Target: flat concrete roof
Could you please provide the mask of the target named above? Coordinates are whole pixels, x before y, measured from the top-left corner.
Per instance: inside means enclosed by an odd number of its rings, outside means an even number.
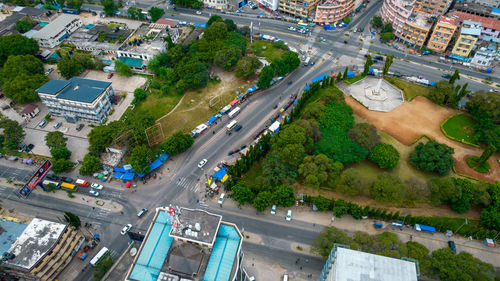
[[[416,263],[411,262],[363,252],[339,247],[336,250],[336,257],[330,274],[335,274],[331,280],[340,281],[417,281]]]
[[[181,239],[204,244],[211,246],[213,246],[214,241],[221,222],[222,216],[210,213],[203,210],[196,210],[184,208],[180,208],[179,218],[181,222],[181,228],[180,226],[177,232],[173,227],[170,233],[170,236]],[[199,230],[195,228],[199,225]]]
[[[21,235],[17,239],[10,249],[9,252],[13,253],[16,257],[12,260],[8,261],[8,264],[14,266],[29,270],[54,247],[56,243],[60,238],[67,226],[66,224],[34,218]]]

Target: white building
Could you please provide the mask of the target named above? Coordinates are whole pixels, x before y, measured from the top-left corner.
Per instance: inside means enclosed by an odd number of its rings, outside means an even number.
[[[227,9],[228,5],[228,1],[226,0],[203,0],[204,5],[207,7],[214,8],[214,9],[223,10]]]
[[[496,58],[500,58],[500,54],[497,51],[496,45],[495,44],[491,44],[487,47],[483,47],[479,48],[479,49],[471,60],[471,64],[472,64],[477,67],[483,69],[490,68],[491,64],[495,59]]]
[[[268,10],[274,11],[278,10],[279,2],[279,0],[258,0],[259,6]]]
[[[33,35],[33,39],[37,40],[41,48],[53,48],[59,45],[61,42],[63,40],[75,31],[83,24],[78,15],[62,14],[35,34]]]

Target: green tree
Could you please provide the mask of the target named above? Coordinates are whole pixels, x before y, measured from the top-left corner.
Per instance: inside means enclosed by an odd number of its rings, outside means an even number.
[[[7,60],[2,71],[3,91],[7,97],[11,98],[15,103],[25,103],[39,100],[38,95],[35,90],[48,81],[48,79],[44,74],[43,65],[41,61],[32,55],[11,55]]]
[[[284,63],[282,59],[278,58],[276,58],[272,61],[271,65],[273,68],[277,76],[285,76],[288,72],[288,66]]]
[[[241,51],[237,46],[231,45],[227,47],[216,52],[214,59],[214,64],[223,68],[226,70],[230,70],[234,65],[236,65],[241,56]]]
[[[57,65],[58,66],[58,70],[61,75],[62,76],[67,79],[69,79],[72,77],[80,75],[85,69],[84,67],[75,60],[67,56],[63,56],[59,61]]]
[[[65,172],[73,168],[74,165],[75,164],[66,159],[58,159],[54,161],[53,160],[53,164],[52,171],[56,174],[57,174]]]
[[[160,143],[160,147],[165,153],[171,155],[169,156],[174,156],[185,151],[191,147],[194,142],[194,140],[192,136],[191,135],[182,133],[182,131],[176,131],[175,133],[170,136],[161,144]]]
[[[144,90],[140,88],[138,88],[134,90],[134,98],[132,102],[132,104],[136,105],[147,98],[147,92]]]
[[[224,22],[224,21],[221,16],[216,15],[212,15],[209,19],[206,24],[208,28],[209,27],[214,23],[217,22]]]
[[[71,156],[71,152],[64,146],[56,146],[51,149],[50,152],[52,156],[55,160],[62,159],[64,159],[69,160],[69,159]]]
[[[392,170],[393,168],[397,166],[400,156],[399,152],[390,144],[382,143],[377,143],[371,151],[369,155],[369,159],[378,165],[380,168]]]
[[[237,31],[237,26],[232,19],[225,19],[224,22],[226,24],[228,32],[230,32]]]
[[[314,240],[311,246],[311,250],[316,253],[320,254],[324,258],[328,257],[335,243],[342,244],[346,245],[350,243],[351,238],[342,231],[334,227],[326,226]]]
[[[124,76],[129,76],[133,75],[133,71],[132,70],[129,66],[122,62],[118,60],[116,60],[115,63],[115,71],[118,72],[119,75]]]
[[[348,78],[348,67],[346,67],[344,73],[343,74],[343,78],[344,80]]]
[[[387,22],[383,24],[381,31],[383,33],[388,32],[393,33],[394,30],[391,22]]]
[[[270,192],[266,191],[262,191],[258,193],[258,194],[254,199],[252,206],[259,212],[263,212],[267,207],[269,207],[272,202],[272,195]]]
[[[62,132],[56,131],[52,131],[54,132],[49,132],[45,137],[45,141],[47,146],[51,149],[57,147],[65,147],[67,142],[67,139]]]
[[[495,270],[491,264],[485,263],[474,257],[470,253],[462,252],[456,255],[448,248],[442,248],[433,252],[430,261],[431,266],[430,269],[431,276],[434,276],[440,280],[444,281],[463,280],[475,280],[494,281],[496,275]]]
[[[280,185],[279,187],[278,185],[272,195],[273,202],[279,206],[288,207],[292,206],[294,204],[295,200],[294,192],[292,188],[286,185]]]
[[[372,26],[376,28],[379,28],[383,26],[383,24],[381,16],[374,16],[371,21]]]
[[[101,164],[99,158],[98,158],[93,155],[89,153],[87,153],[84,157],[81,166],[79,170],[79,173],[83,175],[88,175],[98,171],[101,167]]]
[[[488,160],[496,151],[497,150],[495,146],[490,144],[487,147],[483,152],[479,158],[476,163],[477,165],[475,166],[479,166],[482,165],[486,162],[488,161]]]
[[[239,183],[234,186],[231,189],[235,201],[239,203],[241,205],[248,203],[246,202],[251,203],[254,195],[248,186],[247,186],[243,183]]]
[[[96,264],[95,268],[94,266],[93,276],[94,280],[101,280],[105,275],[111,268],[112,267],[114,262],[111,256],[108,256]]]
[[[151,149],[145,145],[140,145],[133,148],[129,159],[129,163],[131,164],[133,168],[136,173],[148,173],[150,169],[149,164],[153,162],[153,159],[154,155]]]
[[[435,172],[441,175],[447,174],[453,165],[454,161],[451,155],[454,153],[454,149],[444,144],[439,144],[433,140],[429,140],[426,144],[419,143],[415,149],[410,155],[410,162],[416,167],[424,171],[431,172]]]
[[[155,22],[161,18],[165,13],[166,12],[162,9],[157,7],[151,7],[148,12],[151,18],[151,21],[154,22]]]
[[[454,84],[456,80],[460,80],[460,76],[458,68],[457,70],[456,68],[452,76],[450,77],[449,82],[451,85],[455,85]]]
[[[203,37],[206,41],[210,42],[219,40],[223,40],[227,38],[228,34],[227,25],[223,22],[213,22],[209,27],[205,29]]]
[[[394,56],[395,55],[390,55],[386,57],[385,63],[383,69],[383,75],[385,76],[389,70],[389,69],[393,62]]]
[[[297,177],[297,171],[295,170],[287,164],[283,163],[280,155],[276,152],[271,152],[267,154],[262,163],[263,174],[263,178],[265,186],[276,186],[282,183],[293,183]]]
[[[13,35],[8,35],[0,37],[0,66],[3,66],[9,56],[26,55],[30,54],[31,55],[36,55],[39,50],[39,46],[37,41],[33,39],[28,38],[19,34],[11,34]]]
[[[364,68],[363,75],[367,75],[369,70],[370,66],[374,64],[373,63],[371,55],[367,55],[366,60],[364,66]]]
[[[0,128],[3,128],[3,139],[4,137],[3,145],[8,149],[12,150],[16,149],[19,145],[24,139],[25,133],[22,128],[17,121],[12,120],[0,114]]]
[[[290,72],[296,69],[300,66],[300,60],[297,53],[295,52],[290,51],[286,51],[282,54],[281,58],[283,62],[287,65],[287,72]]]
[[[247,79],[254,75],[255,75],[256,70],[260,67],[262,63],[256,57],[252,56],[244,56],[238,60],[235,70],[235,76],[240,78],[242,77]]]
[[[336,78],[336,82],[340,82],[342,79],[342,72],[338,71],[340,72],[338,73]]]
[[[329,186],[333,186],[337,179],[343,167],[342,163],[333,161],[323,154],[312,156],[306,156],[302,164],[300,165],[298,170],[300,175],[303,177],[306,184],[311,186],[318,187],[324,183],[328,180]]]
[[[380,136],[378,135],[376,127],[370,124],[366,123],[355,123],[352,128],[347,134],[351,139],[355,141],[361,146],[369,150],[371,150],[380,140]]]
[[[449,97],[452,95],[453,89],[454,88],[452,84],[451,85],[448,81],[443,80],[439,81],[432,87],[429,92],[429,99],[435,103],[441,105],[446,105],[448,102]]]
[[[67,0],[67,6],[73,9],[80,10],[81,7],[83,3],[83,0]]]
[[[380,39],[383,41],[388,42],[394,40],[395,38],[394,34],[391,32],[385,32],[380,34]]]
[[[103,7],[103,10],[106,16],[110,17],[114,15],[114,14],[118,9],[117,5],[115,4],[114,0],[101,0],[100,2]]]
[[[64,212],[64,217],[65,221],[69,223],[69,224],[77,229],[81,226],[81,222],[79,217],[73,213],[69,212]]]
[[[99,41],[97,42],[102,42],[107,41],[107,36],[106,32],[102,31],[100,32],[99,32],[97,40]]]
[[[257,83],[257,86],[261,89],[265,89],[269,87],[274,76],[274,70],[272,66],[268,65],[263,68],[259,77],[259,79]]]
[[[138,19],[139,15],[140,12],[138,8],[134,7],[129,7],[127,11],[127,12],[133,20],[134,19]]]
[[[17,20],[16,23],[16,30],[20,33],[24,33],[30,30],[33,26],[33,24],[32,19],[31,21],[29,17],[27,18],[22,18],[21,20]]]
[[[95,156],[99,156],[104,149],[106,147],[111,144],[111,142],[113,139],[113,134],[112,130],[110,126],[101,125],[93,128],[89,134],[88,133],[88,138],[90,147],[89,148],[89,152]]]
[[[344,194],[351,196],[356,196],[362,194],[364,188],[363,183],[361,180],[362,177],[358,170],[352,169],[347,169],[342,173],[340,178],[339,183],[337,186],[337,191]]]
[[[344,215],[348,213],[349,207],[348,203],[344,200],[342,199],[338,199],[337,201],[336,199],[333,209],[333,215],[334,213],[335,217],[340,218]]]
[[[370,189],[370,193],[376,201],[385,202],[401,202],[402,198],[402,191],[404,190],[404,186],[401,182],[399,178],[390,174],[386,173],[382,173],[377,176]]]

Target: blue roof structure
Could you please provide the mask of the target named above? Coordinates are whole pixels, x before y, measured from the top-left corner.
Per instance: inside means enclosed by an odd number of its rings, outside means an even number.
[[[227,173],[228,172],[224,169],[219,169],[218,171],[213,174],[213,177],[217,178],[217,180],[221,181]]]
[[[0,221],[0,226],[4,231],[0,232],[0,253],[2,254],[5,252],[9,251],[12,245],[16,240],[24,231],[28,225],[12,221],[6,220],[4,221]]]
[[[67,81],[61,80],[51,80],[36,90],[38,92],[46,94],[57,95],[57,98],[74,101],[89,103],[91,103],[105,91],[111,84],[111,82],[100,81],[96,80],[86,79],[78,77],[74,77]]]
[[[327,78],[329,76],[325,74],[324,74],[322,75],[321,75],[312,79],[311,82],[313,83],[321,81]]]
[[[256,90],[257,88],[257,86],[253,86],[253,87],[247,89],[246,91],[248,92],[252,92]]]
[[[218,118],[217,116],[212,116],[207,122],[209,125],[216,121]]]
[[[229,280],[233,266],[238,250],[241,238],[234,227],[229,225],[221,224],[218,232],[216,238],[213,248],[205,273],[203,280],[204,281]]]

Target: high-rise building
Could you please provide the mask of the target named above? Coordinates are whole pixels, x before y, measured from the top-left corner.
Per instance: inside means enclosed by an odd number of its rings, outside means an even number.
[[[319,23],[332,23],[343,19],[351,14],[355,6],[355,0],[323,0],[323,2],[317,6],[315,15],[314,22]]]
[[[436,23],[434,27],[433,32],[427,44],[427,48],[437,52],[441,52],[441,53],[445,52],[457,28],[458,24],[458,17],[449,17],[441,16]]]
[[[469,56],[474,48],[477,41],[481,33],[481,23],[475,22],[469,20],[465,20],[462,24],[460,30],[458,39],[457,39],[452,52],[453,55],[465,58],[469,57]]]
[[[279,11],[298,18],[307,19],[312,15],[315,10],[316,5],[318,4],[319,0],[279,0]]]
[[[382,18],[383,22],[391,22],[394,30],[395,36],[400,37],[404,26],[406,21],[409,19],[413,12],[414,7],[416,0],[385,0],[380,11]]]

